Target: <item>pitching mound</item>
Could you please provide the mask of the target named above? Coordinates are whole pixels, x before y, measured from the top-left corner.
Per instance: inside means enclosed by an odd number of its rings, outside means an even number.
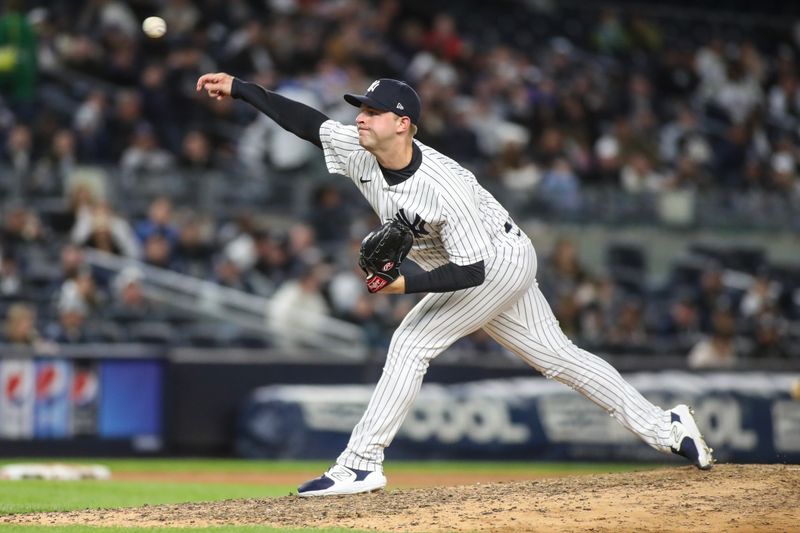
[[[589,530],[594,531],[800,531],[800,465],[718,465],[710,472],[701,472],[689,466],[643,472],[569,477],[422,489],[394,490],[374,494],[332,498],[304,499],[293,496],[262,500],[231,500],[222,502],[150,506],[140,508],[8,516],[0,518],[0,523],[51,525],[79,524],[105,526],[204,526],[230,524],[247,524],[283,527],[336,527],[386,531],[515,531]]]

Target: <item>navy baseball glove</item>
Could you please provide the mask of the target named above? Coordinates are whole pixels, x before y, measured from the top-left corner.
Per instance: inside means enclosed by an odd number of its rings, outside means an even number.
[[[413,234],[409,228],[397,220],[392,220],[369,233],[362,241],[359,258],[359,265],[366,275],[366,282],[368,289],[371,293],[378,292],[398,278],[400,274],[399,267],[412,247],[413,241]]]

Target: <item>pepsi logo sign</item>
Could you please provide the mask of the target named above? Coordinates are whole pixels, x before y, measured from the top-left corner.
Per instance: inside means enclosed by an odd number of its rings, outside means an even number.
[[[17,406],[23,405],[25,401],[25,375],[21,372],[17,371],[15,372],[11,372],[6,375],[3,385],[3,394],[6,400],[11,404]]]
[[[40,400],[49,400],[54,398],[65,391],[66,387],[66,378],[64,369],[60,364],[54,363],[46,363],[38,368],[36,379],[36,397]]]
[[[93,371],[76,371],[72,384],[71,397],[73,404],[80,406],[87,405],[97,398],[99,386],[97,376]]]

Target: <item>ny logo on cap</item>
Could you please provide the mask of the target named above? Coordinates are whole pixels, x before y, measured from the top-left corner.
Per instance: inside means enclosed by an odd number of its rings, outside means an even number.
[[[378,86],[380,82],[380,80],[376,80],[368,87],[367,92],[371,92],[375,90]]]

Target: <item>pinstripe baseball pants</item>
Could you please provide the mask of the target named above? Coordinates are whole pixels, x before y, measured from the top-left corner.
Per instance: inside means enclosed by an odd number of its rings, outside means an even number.
[[[529,240],[524,237],[513,244],[503,244],[497,248],[495,257],[488,261],[485,282],[479,286],[453,292],[428,294],[410,311],[393,335],[384,369],[363,416],[353,431],[347,447],[337,459],[338,464],[361,470],[380,470],[384,457],[384,448],[390,444],[412,406],[419,391],[430,361],[460,338],[482,328],[497,341],[547,377],[561,382],[576,390],[608,412],[624,426],[659,451],[669,451],[670,414],[651,403],[621,377],[615,369],[602,359],[575,346],[560,329],[558,322],[536,283],[536,254]]]

